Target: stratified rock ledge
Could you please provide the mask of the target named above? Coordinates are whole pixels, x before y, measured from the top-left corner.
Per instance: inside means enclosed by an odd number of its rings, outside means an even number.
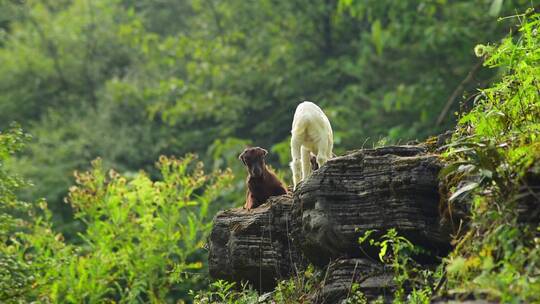
[[[249,211],[239,208],[220,212],[215,216],[213,228],[208,240],[209,250],[209,270],[210,276],[216,279],[222,279],[238,282],[247,281],[255,288],[261,291],[272,290],[276,285],[277,280],[288,278],[298,262],[300,254],[292,247],[288,234],[290,225],[290,210],[292,206],[292,198],[287,195],[270,198],[268,202],[255,209]]]
[[[317,300],[318,303],[338,303],[349,296],[352,291],[352,285],[356,283],[367,299],[372,300],[382,297],[386,301],[391,302],[390,294],[391,296],[395,285],[393,279],[393,274],[391,270],[384,267],[375,261],[366,259],[340,259],[333,262],[329,265],[324,285]]]
[[[326,273],[322,287],[313,303],[338,303],[350,294],[352,284],[356,283],[369,300],[382,296],[385,301],[391,301],[393,285],[392,272],[385,269],[378,259],[378,249],[358,242],[358,238],[371,230],[375,230],[374,237],[382,236],[388,229],[396,228],[398,233],[426,250],[426,255],[417,257],[417,261],[426,265],[434,262],[432,257],[446,254],[450,250],[448,230],[440,226],[439,209],[439,188],[438,173],[443,165],[436,154],[431,154],[422,146],[392,146],[380,148],[355,151],[343,156],[333,158],[299,185],[293,196],[287,195],[272,198],[265,204],[253,210],[231,209],[217,214],[209,240],[209,270],[211,278],[239,282],[246,281],[260,291],[271,291],[279,280],[286,279],[293,275],[307,263],[312,263]]]
[[[317,265],[326,265],[329,261],[339,258],[367,257],[366,253],[376,257],[375,249],[364,246],[361,251],[357,238],[369,230],[374,230],[382,234],[391,228],[396,228],[398,232],[416,244],[424,247],[435,254],[444,253],[449,250],[449,236],[440,228],[438,211],[439,199],[438,174],[442,166],[437,156],[429,153],[421,146],[392,146],[382,148],[356,151],[346,155],[329,160],[323,167],[313,173],[311,177],[303,182],[294,194],[293,219],[294,226],[293,233],[296,245],[311,262]]]

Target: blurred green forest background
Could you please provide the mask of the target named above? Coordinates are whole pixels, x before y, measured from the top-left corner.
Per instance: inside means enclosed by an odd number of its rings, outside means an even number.
[[[36,185],[25,191],[23,197],[32,200],[43,197],[47,199],[60,229],[71,234],[71,209],[62,202],[73,179],[72,171],[87,168],[91,159],[101,157],[107,167],[134,173],[142,169],[155,174],[154,163],[159,155],[183,155],[188,152],[197,153],[209,167],[233,167],[239,188],[244,174],[236,157],[247,143],[270,149],[270,162],[274,167],[286,169],[290,158],[288,138],[294,109],[303,100],[312,100],[324,108],[334,127],[336,153],[378,142],[404,142],[440,133],[453,125],[458,102],[454,102],[441,123],[436,121],[450,97],[458,100],[493,81],[494,72],[476,69],[479,59],[474,56],[473,48],[477,43],[496,42],[509,32],[509,22],[497,21],[497,17],[512,14],[531,5],[529,0],[448,1],[444,0],[409,1],[297,0],[224,1],[216,0],[0,0],[0,130],[16,121],[34,137],[22,155],[9,165]],[[474,77],[460,86],[471,70]]]
[[[516,20],[499,17],[516,14],[535,4],[529,0],[480,0],[476,1],[422,0],[381,1],[377,0],[258,0],[0,0],[0,130],[7,130],[14,121],[32,136],[24,150],[15,157],[3,157],[9,170],[32,182],[33,186],[17,190],[22,200],[33,202],[45,197],[50,209],[51,228],[73,243],[81,242],[76,233],[92,227],[90,217],[98,222],[103,218],[98,209],[73,219],[84,201],[115,196],[106,190],[90,200],[70,186],[76,183],[83,188],[94,189],[93,179],[104,179],[103,168],[113,168],[138,185],[148,182],[139,170],[144,170],[153,180],[172,174],[163,168],[184,166],[163,158],[156,169],[155,163],[161,155],[183,156],[195,152],[210,171],[229,168],[233,171],[215,183],[225,188],[223,180],[231,178],[225,197],[211,193],[203,201],[219,200],[221,205],[210,207],[198,221],[204,226],[216,210],[242,205],[244,173],[237,156],[246,145],[262,146],[270,150],[269,161],[285,180],[289,180],[289,134],[294,109],[300,101],[309,100],[319,104],[328,116],[335,131],[335,153],[380,143],[401,143],[442,133],[456,125],[454,112],[469,108],[477,90],[498,80],[499,71],[484,69],[472,50],[478,43],[498,43],[514,27]],[[87,170],[97,157],[91,177],[73,176],[75,170]],[[163,191],[147,185],[146,192]],[[121,178],[114,176],[120,187],[124,187]],[[191,193],[183,195],[189,206]],[[189,247],[197,248],[201,245],[194,241]],[[203,185],[194,183],[193,192]],[[193,178],[196,182],[202,173],[196,173]],[[182,258],[190,266],[188,256]],[[14,147],[4,154],[13,154]]]

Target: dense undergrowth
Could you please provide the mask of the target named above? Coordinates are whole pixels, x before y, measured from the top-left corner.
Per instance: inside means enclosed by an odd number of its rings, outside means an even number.
[[[471,294],[505,302],[540,302],[540,228],[539,224],[540,129],[540,14],[514,16],[523,20],[518,35],[512,35],[504,40],[497,46],[477,46],[476,54],[485,58],[485,66],[501,68],[503,72],[500,82],[480,92],[472,110],[461,117],[445,157],[450,163],[444,178],[450,190],[449,205],[453,209],[465,211],[464,224],[455,243],[456,247],[448,259],[446,291],[451,294]]]
[[[229,172],[214,172],[206,175],[201,164],[191,154],[182,159],[161,157],[156,165],[162,176],[157,180],[151,180],[143,171],[131,177],[125,177],[114,171],[105,170],[100,160],[94,161],[89,172],[75,174],[76,185],[71,187],[66,201],[76,210],[75,216],[85,224],[85,230],[79,235],[83,243],[75,245],[64,241],[62,234],[55,232],[46,202],[40,201],[33,205],[19,201],[14,191],[25,183],[2,170],[3,163],[23,145],[25,134],[17,127],[0,134],[0,209],[1,213],[0,238],[0,303],[27,303],[33,301],[40,303],[152,303],[177,302],[187,295],[189,289],[200,289],[206,285],[204,243],[215,209],[212,205],[225,193],[231,180]]]

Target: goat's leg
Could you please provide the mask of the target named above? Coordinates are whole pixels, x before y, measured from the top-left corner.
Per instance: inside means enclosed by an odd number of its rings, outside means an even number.
[[[291,139],[291,150],[292,160],[290,164],[291,172],[292,170],[293,180],[293,191],[295,190],[297,185],[301,180],[301,146],[299,142],[295,139],[294,134]]]
[[[322,143],[319,143],[318,148],[317,159],[317,163],[320,169],[325,163],[326,163],[328,159],[332,157],[331,155],[332,151],[332,144],[329,144],[326,142]]]
[[[327,156],[321,153],[320,152],[317,156],[317,163],[320,169],[326,162],[327,162],[328,158]]]
[[[304,180],[308,178],[312,171],[311,160],[311,156],[310,151],[303,146],[301,148],[302,174],[302,180]]]
[[[251,210],[253,206],[253,199],[251,194],[249,190],[247,190],[246,193],[246,201],[244,205],[244,209]]]

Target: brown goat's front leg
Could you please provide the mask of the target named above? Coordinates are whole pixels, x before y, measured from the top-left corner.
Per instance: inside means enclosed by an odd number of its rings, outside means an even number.
[[[244,209],[251,210],[253,207],[253,198],[249,190],[247,190],[246,193],[246,201],[244,205]]]

